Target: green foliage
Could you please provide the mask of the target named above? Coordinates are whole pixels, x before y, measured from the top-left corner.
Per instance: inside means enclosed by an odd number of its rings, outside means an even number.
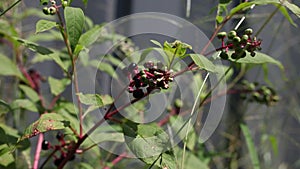
[[[72,51],[74,51],[75,48],[78,43],[80,37],[82,33],[84,24],[84,19],[85,19],[83,11],[79,8],[67,7],[66,6],[64,14],[65,18],[67,32],[68,36]]]
[[[49,30],[57,26],[57,23],[52,21],[44,20],[39,20],[36,24],[36,32],[35,32],[36,34],[39,33]]]
[[[0,53],[0,61],[1,59],[0,66],[0,75],[7,76],[15,76],[19,78],[23,79],[23,77],[21,73],[17,67],[16,64],[15,64],[8,58]]]
[[[66,78],[60,79],[56,79],[52,77],[49,77],[48,80],[50,87],[51,93],[56,96],[62,93],[65,89],[71,82],[71,80]]]
[[[78,95],[81,102],[82,103],[86,105],[90,105],[99,106],[99,107],[103,106],[103,102],[101,96],[97,94],[87,94],[77,93],[77,95]]]
[[[62,116],[56,113],[48,113],[41,115],[41,117],[36,121],[30,125],[26,128],[23,134],[19,139],[18,142],[22,141],[22,140],[30,138],[35,136],[41,133],[53,130],[57,130],[64,129],[70,125],[70,122],[65,120]]]
[[[191,59],[192,59],[199,68],[202,69],[212,72],[215,72],[215,68],[216,69],[214,64],[204,56],[199,54],[190,54]]]

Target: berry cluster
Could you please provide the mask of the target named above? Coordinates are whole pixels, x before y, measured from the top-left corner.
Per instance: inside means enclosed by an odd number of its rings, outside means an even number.
[[[245,30],[243,35],[242,36],[238,36],[236,32],[236,31],[233,30],[228,33],[224,32],[218,32],[217,36],[220,40],[221,38],[222,44],[220,56],[221,58],[226,60],[229,58],[228,54],[228,50],[231,49],[235,51],[231,54],[231,59],[238,59],[246,57],[246,51],[249,52],[252,57],[254,57],[256,53],[254,52],[257,50],[261,50],[261,40],[255,38],[257,37],[252,37],[253,30],[249,28]],[[225,38],[227,36],[228,39],[225,43]]]
[[[160,62],[159,62],[155,65],[152,61],[148,61],[143,64],[144,69],[140,70],[139,69],[138,65],[134,63],[131,63],[126,69],[127,74],[130,81],[130,83],[128,87],[128,92],[133,94],[134,99],[135,98],[141,98],[145,95],[144,90],[145,89],[147,93],[151,93],[153,90],[158,89],[168,89],[169,87],[169,82],[173,82],[173,78],[171,76],[171,71],[166,69],[164,65]]]
[[[57,140],[61,143],[58,145],[52,146],[49,141],[45,140],[43,140],[42,145],[42,150],[46,150],[53,149],[58,150],[60,152],[60,156],[58,157],[55,155],[53,155],[54,159],[54,164],[55,166],[59,166],[62,161],[66,158],[67,154],[67,151],[69,147],[70,149],[70,144],[65,142],[64,138],[64,134],[62,132],[58,132],[56,136]],[[75,155],[73,155],[71,159],[70,157],[70,161],[74,160],[75,159]]]
[[[43,13],[47,15],[55,15],[58,9],[58,8],[63,7],[69,6],[68,5],[68,1],[63,0],[61,1],[61,5],[57,5],[55,0],[40,0],[40,2],[42,5],[47,6],[49,1],[51,5],[49,6],[51,7],[44,7],[43,9]]]
[[[275,90],[270,87],[266,86],[259,86],[259,84],[257,83],[251,83],[247,81],[243,80],[245,81],[242,81],[243,90],[251,94],[248,97],[250,101],[255,101],[259,103],[268,105],[269,106],[273,105],[277,102],[279,101],[279,97],[276,92]],[[241,95],[243,99],[247,99],[247,95]]]

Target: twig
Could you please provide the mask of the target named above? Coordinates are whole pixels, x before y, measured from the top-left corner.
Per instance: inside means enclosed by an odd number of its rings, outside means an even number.
[[[2,16],[11,9],[23,0],[19,0],[17,1],[10,6],[0,14],[0,18]]]
[[[112,164],[115,165],[125,157],[126,157],[127,153],[125,152],[124,152],[121,154],[112,161]],[[107,166],[102,169],[109,169],[111,168]]]

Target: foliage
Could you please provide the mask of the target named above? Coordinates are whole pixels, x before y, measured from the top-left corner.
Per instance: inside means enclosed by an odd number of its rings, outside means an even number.
[[[189,108],[195,103],[187,103],[180,100],[172,100],[166,111],[168,115],[165,119],[146,124],[133,122],[125,118],[120,112],[124,111],[128,116],[133,116],[136,121],[144,119],[133,111],[129,105],[136,105],[143,113],[147,106],[144,98],[154,97],[156,92],[170,95],[176,78],[187,72],[191,71],[194,79],[206,86],[200,96],[201,101],[196,110],[201,115],[206,105],[214,99],[227,94],[246,94],[250,97],[244,97],[245,101],[261,103],[270,106],[280,100],[274,89],[269,86],[262,86],[249,82],[240,83],[240,78],[256,65],[262,67],[268,64],[275,64],[284,72],[283,64],[265,53],[259,52],[261,41],[247,31],[241,36],[234,34],[235,30],[225,33],[220,31],[223,27],[234,15],[249,9],[254,5],[275,5],[291,24],[296,26],[288,10],[300,18],[300,7],[287,1],[271,0],[266,1],[258,0],[244,2],[233,8],[230,7],[231,1],[220,1],[217,7],[216,28],[212,37],[208,44],[212,43],[212,39],[216,36],[221,40],[220,48],[212,52],[205,49],[200,53],[195,53],[189,44],[176,40],[172,42],[161,42],[150,40],[157,47],[150,47],[141,52],[136,52],[140,59],[139,62],[123,65],[122,58],[116,57],[115,52],[121,52],[126,59],[133,60],[132,55],[137,46],[128,38],[123,40],[113,52],[103,56],[103,61],[99,64],[94,60],[89,58],[88,53],[92,45],[113,41],[115,37],[124,37],[114,32],[107,33],[101,25],[88,24],[88,19],[81,8],[72,7],[72,0],[57,2],[53,0],[41,0],[40,3],[45,7],[38,12],[46,14],[40,17],[35,26],[35,31],[25,35],[18,29],[17,24],[21,19],[14,7],[18,2],[10,6],[0,5],[1,8],[6,8],[0,16],[0,37],[1,41],[0,64],[0,70],[1,80],[13,79],[12,88],[14,92],[9,98],[3,96],[0,101],[0,113],[1,117],[0,132],[0,168],[16,168],[20,167],[37,169],[45,166],[63,168],[68,163],[72,163],[78,168],[93,168],[100,163],[105,167],[118,167],[124,165],[119,161],[124,158],[126,164],[130,163],[131,159],[121,155],[114,155],[98,147],[97,144],[111,142],[126,143],[125,155],[130,152],[141,160],[146,168],[164,168],[173,169],[181,167],[186,169],[203,168],[211,168],[214,164],[214,156],[222,157],[221,153],[207,152],[198,139],[198,130],[191,125],[190,131],[187,122],[194,118],[189,114],[193,109]],[[122,99],[106,93],[86,93],[79,88],[78,65],[96,68],[103,74],[109,75],[111,79],[122,79],[115,68],[120,65],[125,73],[124,77],[128,77],[129,85],[121,92],[129,95],[130,103],[122,102],[121,106],[115,107],[115,103]],[[253,168],[261,168],[260,160],[247,124],[240,124],[240,128],[245,138]],[[225,77],[230,85],[223,91],[218,91],[218,95],[212,95],[212,91],[216,86],[211,90],[202,76],[202,72],[208,72],[219,77],[219,82]],[[59,78],[50,75],[46,78],[41,74],[41,70],[30,69],[32,64],[41,64],[49,61],[57,64],[60,72]],[[64,97],[72,84],[75,95],[76,104]],[[162,57],[164,61],[150,60],[145,60],[152,51],[158,52]],[[97,110],[101,110],[101,119],[93,119],[86,116]],[[229,65],[223,75],[218,74],[223,66],[217,61],[222,61]],[[50,137],[54,133],[58,133],[55,140],[49,144],[44,138]],[[49,47],[46,42],[54,42],[59,41],[63,46]],[[29,124],[25,123],[23,119],[26,115],[35,119]],[[179,138],[184,146],[172,144],[172,139]],[[198,93],[199,89],[189,85],[185,87],[194,93]],[[178,115],[178,111],[183,107],[187,107],[185,115]],[[277,150],[277,141],[270,137],[273,149]],[[181,68],[180,61],[189,62],[187,67]],[[167,133],[165,129],[171,126],[174,135]],[[230,74],[233,69],[241,74],[237,76]],[[96,132],[98,140],[89,137]],[[35,150],[34,158],[29,155],[31,150]],[[105,121],[113,128],[102,126]],[[57,15],[59,19],[54,21],[53,15]],[[83,0],[84,5],[88,4],[88,0]],[[38,140],[36,144],[33,140],[36,136]],[[48,86],[49,90],[44,90],[44,86]],[[49,151],[41,152],[41,149],[54,151]],[[16,160],[23,157],[27,160]],[[237,152],[231,152],[232,156]],[[214,53],[213,57],[209,56]]]

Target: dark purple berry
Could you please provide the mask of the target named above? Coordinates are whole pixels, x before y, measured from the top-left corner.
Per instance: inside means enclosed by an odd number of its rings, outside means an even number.
[[[238,55],[236,53],[232,53],[231,58],[233,59],[237,59],[238,57]]]
[[[229,59],[228,58],[228,54],[224,51],[223,50],[220,54],[220,57],[225,60]]]
[[[148,61],[144,63],[144,67],[147,68],[152,69],[154,67],[154,63],[152,61]]]
[[[255,52],[251,52],[250,54],[253,58],[256,54]]]
[[[56,137],[59,141],[62,140],[63,140],[64,136],[64,134],[63,133],[59,131],[56,136]]]
[[[241,55],[240,53],[240,58],[242,58],[246,57],[246,52],[244,51],[242,51]]]
[[[134,91],[133,92],[133,97],[138,99],[143,97],[144,95],[144,93],[142,89],[138,89]]]
[[[44,150],[48,150],[50,148],[50,144],[47,140],[43,140],[42,145],[42,149]]]
[[[134,72],[132,71],[138,68],[138,67],[136,63],[131,63],[128,67],[128,71],[130,72]]]
[[[63,158],[58,158],[54,160],[54,164],[55,166],[59,166],[60,164],[63,160]]]

